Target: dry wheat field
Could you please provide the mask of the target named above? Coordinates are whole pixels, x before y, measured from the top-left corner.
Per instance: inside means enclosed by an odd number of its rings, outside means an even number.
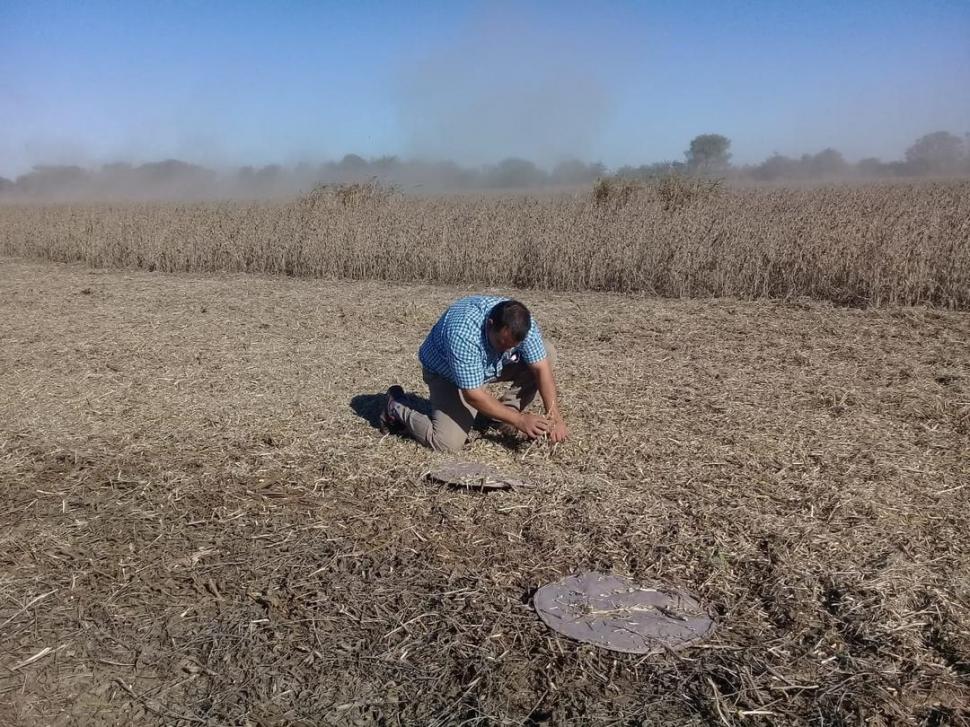
[[[99,267],[134,267],[165,272],[250,272],[302,277],[502,286],[583,291],[643,292],[667,297],[810,298],[850,306],[923,305],[970,310],[970,181],[805,188],[736,188],[688,178],[671,177],[652,185],[602,180],[591,192],[543,197],[513,196],[412,197],[375,185],[325,186],[295,201],[161,204],[0,205],[0,254],[37,257],[62,262],[80,261]]]
[[[371,186],[326,190],[292,203],[0,207],[0,530],[0,725],[826,725],[970,725],[970,301],[967,184],[806,191],[717,189],[679,183],[666,188],[608,187],[585,197],[538,200],[410,199]],[[538,484],[535,490],[483,493],[446,489],[421,477],[442,457],[374,428],[381,392],[394,381],[423,396],[416,350],[445,305],[462,294],[489,288],[527,301],[559,353],[558,378],[572,440],[556,447],[483,435],[470,444],[467,456]],[[696,648],[644,657],[607,652],[559,638],[539,622],[529,600],[537,586],[586,568],[665,582],[698,594],[717,621],[715,634]]]

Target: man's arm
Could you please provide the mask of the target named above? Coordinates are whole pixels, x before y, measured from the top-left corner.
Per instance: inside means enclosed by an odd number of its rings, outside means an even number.
[[[500,402],[488,391],[483,386],[472,389],[462,389],[461,392],[468,404],[487,417],[513,425],[529,437],[533,439],[549,432],[550,424],[546,419],[527,412],[521,412]],[[544,404],[546,401],[545,396],[543,396]]]
[[[563,441],[568,438],[569,432],[558,405],[556,385],[554,375],[548,357],[529,365],[536,378],[540,395],[542,399],[550,425],[548,432],[551,441],[555,443]]]

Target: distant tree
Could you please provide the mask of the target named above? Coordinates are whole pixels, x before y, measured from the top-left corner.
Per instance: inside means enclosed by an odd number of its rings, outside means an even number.
[[[132,170],[130,188],[135,196],[167,198],[192,198],[201,197],[211,193],[217,181],[217,173],[202,166],[175,159],[168,159],[158,162],[145,163]]]
[[[125,162],[115,162],[113,163],[109,163],[102,165],[100,172],[103,174],[114,175],[121,175],[129,173],[133,170],[133,166],[129,163]]]
[[[285,170],[280,165],[271,164],[256,168],[249,166],[244,167],[238,171],[235,180],[238,192],[245,195],[253,195],[258,196],[275,194],[285,182]]]
[[[906,151],[905,155],[906,161],[915,173],[934,172],[945,172],[957,169],[962,164],[964,153],[963,142],[958,136],[946,131],[937,131],[923,136],[916,140]]]
[[[600,163],[590,164],[574,159],[560,161],[553,169],[550,175],[550,181],[555,184],[585,184],[605,175],[606,169],[604,165]]]
[[[351,174],[356,175],[366,172],[368,167],[367,161],[359,155],[351,153],[344,156],[337,166],[340,171]]]
[[[828,177],[837,176],[844,173],[848,166],[842,154],[833,148],[827,148],[815,155],[811,155],[808,161],[808,172],[811,177]]]
[[[140,187],[138,178],[131,163],[121,162],[103,164],[99,171],[93,175],[88,188],[90,195],[109,198],[116,197],[127,198],[138,192]]]
[[[448,189],[481,186],[482,182],[482,171],[462,167],[450,160],[427,162],[412,161],[407,164],[408,178],[413,178],[419,183],[429,188],[441,188]]]
[[[897,161],[886,163],[885,168],[888,176],[910,176],[916,173],[921,173],[915,169],[909,162]]]
[[[724,171],[729,167],[731,155],[729,151],[731,140],[721,134],[704,134],[696,137],[690,142],[690,147],[685,153],[688,168],[693,171],[706,172],[713,172]]]
[[[372,162],[371,166],[375,171],[387,174],[401,167],[401,162],[397,156],[389,155],[385,155],[376,159]]]
[[[666,161],[642,165],[635,167],[629,165],[621,167],[616,171],[615,176],[623,179],[646,180],[656,179],[670,175],[685,172],[688,168],[683,162],[673,161]]]
[[[888,171],[885,164],[879,159],[874,157],[860,159],[856,166],[859,173],[867,177],[876,177],[885,176]]]
[[[284,172],[282,188],[285,193],[297,193],[306,192],[312,189],[321,181],[317,171],[317,165],[311,163],[304,160],[299,162],[291,169]]]
[[[763,181],[772,181],[780,179],[791,179],[798,176],[800,161],[775,153],[763,162],[752,169],[751,174],[754,178]]]
[[[633,179],[637,178],[637,167],[630,165],[625,165],[615,169],[614,176],[623,179]]]
[[[255,171],[254,177],[261,182],[275,182],[279,179],[283,172],[283,168],[277,164],[271,164],[261,167]]]
[[[0,195],[12,189],[14,185],[13,181],[0,176]]]
[[[311,184],[316,181],[316,175],[317,173],[316,166],[306,161],[299,161],[292,170],[292,176],[299,184],[304,185]]]
[[[486,171],[486,184],[491,187],[510,188],[516,188],[527,187],[541,184],[546,181],[546,175],[533,162],[519,158],[508,158]]]
[[[88,172],[77,166],[43,165],[36,165],[29,173],[19,176],[15,182],[15,191],[19,194],[27,196],[46,197],[68,197],[75,194],[89,182],[90,176]]]
[[[168,159],[158,162],[151,162],[140,165],[136,170],[143,178],[164,182],[211,176],[211,171],[201,166],[175,159]]]
[[[798,159],[785,156],[775,153],[763,162],[747,170],[747,175],[762,181],[806,179],[813,179],[838,176],[847,172],[850,168],[839,151],[831,148],[827,148],[815,154],[804,154]]]

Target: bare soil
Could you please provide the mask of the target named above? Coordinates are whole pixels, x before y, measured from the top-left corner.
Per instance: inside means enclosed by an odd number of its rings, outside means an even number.
[[[677,301],[608,294],[521,293],[559,352],[559,384],[573,439],[556,447],[481,436],[466,454],[538,484],[535,490],[483,493],[448,490],[420,477],[441,457],[372,427],[379,395],[393,381],[422,394],[416,348],[444,307],[467,290],[416,285],[98,270],[5,258],[0,267],[0,725],[580,724],[966,725],[970,688],[970,315],[918,308],[848,309],[812,302]],[[697,649],[646,657],[610,653],[562,639],[543,627],[529,603],[537,586],[585,568],[664,582],[697,594],[717,618],[716,634]]]

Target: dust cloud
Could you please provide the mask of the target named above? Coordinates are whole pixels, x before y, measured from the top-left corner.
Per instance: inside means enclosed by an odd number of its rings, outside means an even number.
[[[288,163],[250,166],[213,136],[180,126],[141,146],[119,138],[115,156],[68,140],[37,140],[17,150],[9,139],[0,139],[0,200],[164,199],[275,198],[307,193],[318,185],[376,181],[418,194],[471,190],[587,189],[596,179],[609,175],[644,181],[672,173],[704,173],[735,180],[769,184],[839,180],[970,176],[970,134],[932,129],[900,150],[897,161],[868,158],[848,161],[836,147],[809,149],[799,156],[771,155],[760,163],[739,165],[736,160],[747,157],[746,148],[734,149],[713,120],[708,133],[683,138],[684,157],[671,160],[628,159],[609,169],[595,158],[614,130],[622,99],[644,81],[631,69],[644,41],[631,35],[635,22],[624,23],[622,13],[601,14],[596,8],[570,7],[568,25],[519,4],[497,3],[474,13],[432,45],[416,41],[398,55],[399,68],[389,72],[384,98],[389,101],[389,125],[398,129],[399,147],[384,155],[361,156],[349,149],[341,157],[325,161],[318,155],[289,153]],[[29,159],[34,169],[6,180],[2,165],[18,158]],[[576,34],[576,13],[583,13],[584,35]],[[0,84],[0,100],[13,98],[11,90]],[[179,158],[152,157],[165,148]],[[750,138],[739,143],[750,149]]]
[[[584,47],[565,35],[545,27],[520,10],[503,8],[480,18],[447,44],[423,53],[400,72],[400,86],[394,91],[400,121],[411,155],[432,159],[452,159],[459,163],[479,165],[510,157],[526,159],[548,167],[569,158],[587,158],[607,124],[613,100],[607,73],[610,64],[591,46]]]

